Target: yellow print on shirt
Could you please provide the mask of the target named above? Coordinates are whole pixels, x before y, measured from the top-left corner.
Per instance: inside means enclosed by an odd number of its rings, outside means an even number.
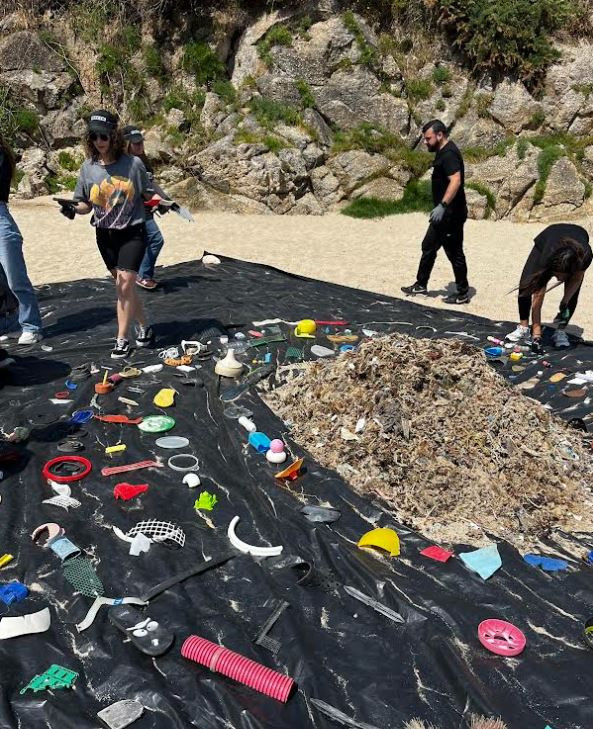
[[[135,189],[134,185],[129,179],[124,177],[113,176],[104,180],[98,185],[93,183],[90,193],[90,200],[93,205],[99,207],[108,212],[115,208],[117,205],[121,205],[128,201],[133,201],[135,194]]]

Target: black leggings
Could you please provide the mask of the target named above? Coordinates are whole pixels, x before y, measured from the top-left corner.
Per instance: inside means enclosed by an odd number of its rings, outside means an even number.
[[[532,295],[524,290],[534,279],[534,277],[538,272],[542,272],[542,277],[543,285],[546,285],[550,277],[546,277],[542,269],[540,255],[540,251],[534,247],[531,252],[527,260],[522,273],[519,288],[518,302],[519,316],[520,321],[529,320],[531,309],[532,299]],[[569,319],[572,318],[578,302],[581,286],[579,287],[568,303],[567,307],[570,313]]]

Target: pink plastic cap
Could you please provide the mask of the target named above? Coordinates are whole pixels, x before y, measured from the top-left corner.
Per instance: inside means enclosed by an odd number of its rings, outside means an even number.
[[[519,655],[524,649],[526,645],[526,638],[522,631],[510,623],[496,619],[489,619],[482,622],[478,627],[478,637],[483,646],[495,654],[508,657]]]

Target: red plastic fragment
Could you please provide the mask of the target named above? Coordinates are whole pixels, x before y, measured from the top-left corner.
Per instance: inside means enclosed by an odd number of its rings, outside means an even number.
[[[264,336],[262,332],[254,330],[249,330],[248,333],[250,335],[253,337],[258,338],[260,338]]]
[[[452,557],[454,556],[454,552],[451,552],[437,546],[430,546],[421,551],[420,554],[427,557],[443,563],[448,561]]]
[[[141,417],[132,419],[125,415],[113,414],[115,415],[95,415],[94,418],[103,422],[136,425],[143,421]]]
[[[114,497],[125,501],[129,500],[147,491],[150,485],[146,484],[140,484],[136,485],[125,482],[117,484],[114,488]]]

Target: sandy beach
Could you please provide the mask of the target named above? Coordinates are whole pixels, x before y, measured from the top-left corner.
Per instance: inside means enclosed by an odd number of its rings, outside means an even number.
[[[191,225],[173,213],[159,219],[166,241],[158,263],[164,266],[200,258],[205,251],[274,266],[293,273],[397,297],[403,296],[399,287],[414,282],[427,217],[422,214],[407,214],[376,220],[357,220],[338,214],[322,216],[255,216],[224,213],[195,213],[196,223]],[[25,239],[25,254],[30,275],[35,285],[86,278],[103,277],[106,273],[94,241],[94,233],[87,216],[71,222],[61,216],[49,197],[11,202],[11,210]],[[507,293],[516,285],[534,237],[545,225],[487,221],[469,221],[466,227],[466,252],[473,298],[464,311],[496,320],[516,318],[516,295]],[[452,271],[445,254],[440,251],[430,285],[431,295],[428,299],[416,298],[417,302],[436,307],[445,307],[440,298],[451,289]],[[571,328],[575,333],[593,337],[593,274],[589,272]],[[556,313],[562,286],[547,296],[544,308],[544,321],[551,320]],[[157,278],[166,279],[166,270],[157,271]],[[582,225],[592,232],[590,221],[580,221]]]

